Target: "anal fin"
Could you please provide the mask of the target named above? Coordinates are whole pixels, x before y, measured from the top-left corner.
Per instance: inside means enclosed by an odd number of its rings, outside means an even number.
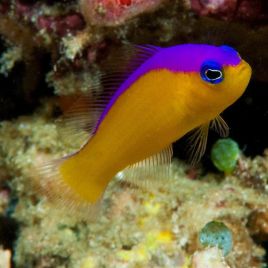
[[[172,144],[158,153],[147,158],[128,167],[119,174],[126,181],[134,185],[144,188],[149,188],[152,186],[160,186],[164,181],[170,177],[171,165],[172,153],[173,155]]]

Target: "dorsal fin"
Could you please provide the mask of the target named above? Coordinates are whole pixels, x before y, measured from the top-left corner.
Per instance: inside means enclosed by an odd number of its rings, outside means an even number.
[[[89,86],[89,93],[79,96],[67,111],[58,121],[61,121],[62,135],[65,139],[69,140],[75,137],[81,139],[84,144],[93,134],[99,118],[113,96],[122,83],[138,68],[148,59],[160,50],[160,48],[155,46],[147,45],[142,46],[138,45],[125,44],[111,54],[115,54],[107,60],[103,67],[103,71],[99,76],[96,82]],[[89,133],[86,137],[85,133]]]
[[[105,63],[103,68],[104,72],[104,76],[110,76],[114,77],[114,76],[118,77],[118,74],[124,80],[134,71],[140,66],[148,59],[159,51],[161,48],[156,46],[148,45],[136,45],[125,43],[122,47],[118,48],[114,48],[111,54],[111,58],[110,56]]]

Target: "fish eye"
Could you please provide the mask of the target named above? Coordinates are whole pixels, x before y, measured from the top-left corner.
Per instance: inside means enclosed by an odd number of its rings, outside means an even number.
[[[223,81],[224,78],[222,66],[216,62],[212,61],[207,61],[202,64],[200,72],[201,77],[203,80],[212,84],[217,84]]]

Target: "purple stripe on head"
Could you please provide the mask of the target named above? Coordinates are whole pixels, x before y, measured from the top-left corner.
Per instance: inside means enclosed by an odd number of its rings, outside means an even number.
[[[218,47],[217,46],[198,44],[185,44],[183,45],[179,45],[166,48],[161,48],[151,57],[147,60],[125,80],[115,93],[105,109],[101,115],[99,119],[94,132],[96,132],[100,124],[116,101],[120,95],[126,91],[135,81],[145,74],[153,70],[165,69],[174,72],[199,72],[202,65],[205,61],[212,60],[216,62],[222,66],[234,66],[240,63],[241,59],[238,53],[232,48],[226,45]]]
[[[232,48],[227,46],[223,46],[219,47],[207,45],[185,44],[163,49],[158,53],[151,58],[151,64],[154,69],[160,69],[164,68],[168,69],[172,71],[187,72],[199,72],[202,64],[208,60],[212,60],[223,66],[233,65],[237,65],[241,60],[237,52]]]

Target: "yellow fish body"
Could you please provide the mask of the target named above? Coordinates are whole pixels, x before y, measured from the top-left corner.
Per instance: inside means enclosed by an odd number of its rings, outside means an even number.
[[[213,122],[220,127],[225,123],[219,116],[222,111],[233,103],[242,95],[248,84],[251,74],[251,68],[239,55],[235,50],[227,46],[220,47],[205,45],[186,44],[167,48],[147,47],[142,48],[151,55],[139,65],[117,89],[108,103],[104,108],[93,130],[93,135],[83,147],[76,153],[59,161],[53,168],[57,171],[57,179],[61,182],[59,192],[63,195],[85,204],[93,204],[100,200],[109,182],[119,171],[143,161],[144,169],[152,170],[159,164],[169,164],[172,153],[171,144],[193,129],[199,128],[199,135],[195,144],[196,150],[194,158],[199,159],[203,153],[209,125]]]

